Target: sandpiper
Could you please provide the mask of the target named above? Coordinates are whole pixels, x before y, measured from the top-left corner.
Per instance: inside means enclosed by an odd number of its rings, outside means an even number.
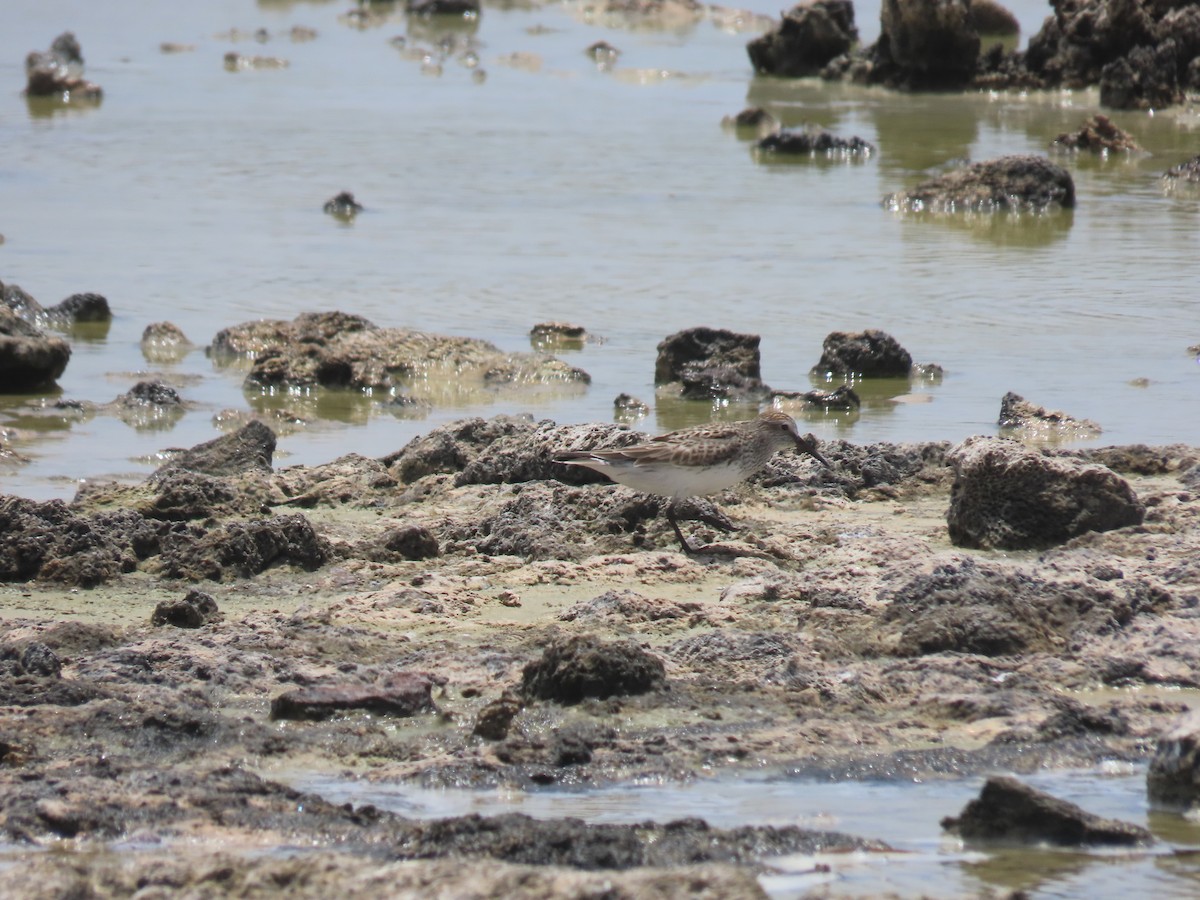
[[[816,438],[810,434],[801,437],[793,418],[776,410],[767,410],[754,420],[697,426],[668,433],[651,439],[648,443],[615,450],[569,451],[555,454],[554,460],[562,464],[582,466],[600,472],[616,482],[642,492],[668,498],[667,516],[685,552],[691,554],[697,552],[682,533],[676,518],[676,504],[683,499],[712,494],[737,484],[761,469],[778,450],[792,448],[809,454],[826,466],[831,464],[818,450]],[[728,532],[729,525],[714,518],[702,517],[707,522]]]

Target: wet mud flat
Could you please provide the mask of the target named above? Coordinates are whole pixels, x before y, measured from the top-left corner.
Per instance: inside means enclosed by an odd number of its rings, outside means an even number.
[[[683,523],[701,552],[683,554],[655,499],[552,466],[552,449],[620,430],[500,417],[447,425],[379,460],[350,455],[318,467],[273,468],[271,432],[259,424],[184,453],[141,485],[91,484],[70,504],[1,497],[4,633],[0,656],[0,824],[11,896],[258,896],[285,889],[294,896],[440,890],[459,895],[583,896],[608,884],[620,896],[759,896],[763,861],[783,854],[885,849],[871,838],[788,826],[714,827],[699,819],[609,826],[512,814],[419,821],[367,805],[335,804],[287,785],[296,772],[428,787],[577,787],[645,779],[689,781],[774,767],[825,778],[934,778],[1145,760],[1187,706],[1200,663],[1200,535],[1194,450],[1184,447],[1049,451],[1055,458],[1104,467],[1128,484],[1145,510],[1142,522],[1030,550],[971,550],[952,544],[946,518],[955,481],[947,444],[822,444],[832,468],[781,455],[745,486],[713,498],[738,529],[725,535],[700,522]]]

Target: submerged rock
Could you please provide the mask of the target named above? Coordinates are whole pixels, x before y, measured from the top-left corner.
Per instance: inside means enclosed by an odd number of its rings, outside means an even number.
[[[1006,212],[1038,212],[1054,208],[1072,208],[1075,204],[1075,189],[1073,180],[1067,170],[1039,156],[1018,155],[977,163],[929,180],[908,191],[891,194],[884,198],[883,206],[897,212],[918,212],[925,211],[943,213],[966,212],[983,213]]]
[[[776,27],[748,43],[747,50],[752,65],[758,73],[787,77],[816,75],[834,58],[851,50],[858,40],[853,3],[849,0],[815,0],[815,2],[798,4],[784,14]]]
[[[547,647],[540,659],[528,663],[523,670],[522,689],[524,696],[567,704],[574,704],[590,697],[601,699],[662,689],[666,684],[665,668],[661,659],[648,653],[632,641],[603,641],[588,634],[554,639]]]
[[[1087,531],[1106,531],[1142,523],[1146,510],[1128,483],[1104,466],[1048,457],[1015,441],[975,436],[956,446],[947,456],[955,471],[947,519],[951,541],[959,546],[993,549],[1026,549],[1052,547]]]
[[[941,827],[956,832],[967,841],[1003,841],[1025,843],[1050,843],[1063,846],[1103,845],[1108,846],[1139,846],[1154,843],[1153,835],[1144,827],[1087,813],[1076,805],[1032,788],[1011,777],[993,776],[987,780],[978,798],[969,802],[958,817],[945,817]]]

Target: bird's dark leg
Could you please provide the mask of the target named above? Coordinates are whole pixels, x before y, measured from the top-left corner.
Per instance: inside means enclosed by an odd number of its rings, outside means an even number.
[[[698,551],[688,541],[679,526],[676,516],[675,500],[671,500],[666,507],[666,515],[685,553],[689,555],[693,555]]]

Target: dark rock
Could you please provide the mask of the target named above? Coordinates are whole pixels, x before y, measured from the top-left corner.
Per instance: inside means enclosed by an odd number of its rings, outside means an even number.
[[[971,0],[968,12],[968,20],[971,27],[980,35],[1011,37],[1017,36],[1020,31],[1019,21],[1013,13],[995,0]]]
[[[1147,774],[1147,793],[1151,806],[1175,810],[1188,810],[1200,805],[1200,710],[1191,710],[1158,738]]]
[[[587,330],[582,326],[564,322],[555,322],[536,323],[530,330],[530,340],[537,346],[582,347],[587,337]]]
[[[156,607],[151,618],[151,624],[156,626],[169,625],[182,628],[198,628],[208,623],[220,620],[221,616],[216,602],[211,595],[192,588],[182,599],[161,601]]]
[[[899,628],[893,646],[900,656],[916,656],[948,652],[969,653],[992,657],[1038,652],[1058,653],[1071,644],[1093,635],[1113,633],[1127,626],[1139,615],[1157,615],[1172,607],[1170,596],[1145,597],[1138,587],[1098,585],[1089,582],[1048,581],[1028,572],[1008,570],[965,560],[960,563],[943,565],[893,590],[881,592],[878,599],[886,605],[882,622]]]
[[[82,71],[83,59],[79,43],[72,33],[64,32],[55,39],[48,52],[30,52],[25,61],[27,84],[25,92],[28,97],[45,97],[56,96],[79,100],[98,100],[103,94],[99,86],[82,78],[78,73]]]
[[[741,130],[753,130],[757,131],[774,129],[778,121],[765,109],[761,107],[749,107],[732,116],[725,116],[722,121],[723,126]]]
[[[317,534],[307,519],[301,515],[286,515],[264,520],[228,523],[222,529],[186,535],[171,534],[165,541],[160,563],[161,573],[166,577],[193,580],[206,579],[219,582],[231,577],[249,578],[273,566],[287,564],[311,571],[321,567],[330,559],[332,552],[329,542]]]
[[[554,480],[573,485],[611,482],[604,475],[577,466],[566,466],[553,460],[555,453],[567,450],[582,450],[619,449],[644,441],[647,436],[619,424],[603,423],[561,426],[547,420],[541,422],[530,432],[516,432],[501,436],[485,447],[466,464],[455,480],[455,485],[514,483]]]
[[[1062,133],[1051,142],[1052,147],[1066,150],[1085,151],[1101,154],[1124,152],[1128,153],[1141,152],[1142,148],[1137,144],[1132,135],[1118,127],[1105,115],[1097,114],[1084,122],[1078,131]]]
[[[70,346],[62,338],[45,336],[41,331],[26,322],[7,306],[0,306],[0,392],[27,392],[52,387],[65,370],[71,354]]]
[[[390,528],[379,541],[380,546],[390,554],[408,560],[417,560],[435,558],[440,555],[439,545],[436,537],[424,526],[413,524],[406,524]]]
[[[836,409],[849,411],[859,409],[861,405],[861,397],[847,384],[843,384],[832,391],[827,391],[816,389],[805,392],[792,392],[776,391],[773,398],[793,402],[799,401],[809,408],[824,410]]]
[[[1051,411],[1030,402],[1012,392],[1008,392],[1002,399],[998,423],[999,427],[1027,439],[1058,440],[1075,440],[1099,435],[1102,430],[1098,424],[1090,420],[1079,420],[1059,411]]]
[[[667,337],[658,345],[655,372],[655,384],[681,383],[683,397],[691,399],[764,399],[771,391],[761,380],[759,343],[761,339],[758,335],[740,334],[721,329],[699,327],[678,332]]]
[[[1136,825],[1087,813],[1076,805],[1036,790],[1011,777],[993,776],[986,781],[979,798],[969,802],[958,818],[948,817],[942,820],[942,828],[955,831],[967,841],[999,841],[1025,843],[1049,843],[1065,846],[1103,845],[1108,846],[1139,846],[1154,843],[1154,838],[1148,830]]]
[[[511,724],[522,708],[520,697],[507,689],[500,697],[484,706],[477,715],[472,733],[487,740],[500,741],[507,737]]]
[[[900,212],[918,212],[925,211],[941,213],[968,212],[985,213],[1005,211],[1010,212],[1035,212],[1057,207],[1072,208],[1075,204],[1075,187],[1069,172],[1040,156],[1018,155],[977,163],[934,178],[909,191],[887,195],[883,201],[885,207]]]
[[[526,437],[538,427],[530,419],[507,416],[499,416],[486,420],[478,417],[454,422],[434,429],[430,433],[416,438],[400,450],[380,460],[401,482],[410,483],[431,474],[458,473],[496,441],[509,436]]]
[[[496,513],[465,527],[460,539],[473,543],[477,552],[492,555],[518,556],[529,560],[552,559],[578,559],[607,547],[613,552],[627,548],[632,534],[634,544],[642,543],[647,524],[659,517],[660,505],[657,499],[616,487],[586,493],[579,488],[543,482],[535,482],[522,486],[516,496]],[[679,519],[687,519],[686,513],[680,512]]]
[[[61,677],[62,663],[57,654],[46,644],[34,641],[19,644],[0,646],[0,671],[8,670],[5,674],[20,676],[25,675],[55,679]]]
[[[947,457],[955,472],[947,518],[950,536],[954,545],[987,549],[1025,549],[1050,547],[1088,531],[1106,531],[1142,523],[1146,509],[1127,482],[1105,467],[1048,457],[1013,441],[976,436],[963,441]]]
[[[406,11],[410,14],[425,17],[439,16],[478,17],[480,10],[479,0],[406,0]]]
[[[356,201],[354,196],[351,192],[343,191],[327,201],[322,208],[324,212],[333,216],[347,219],[352,218],[365,208]]]
[[[759,140],[756,146],[758,150],[768,153],[776,153],[791,156],[822,156],[829,157],[842,156],[867,157],[875,153],[875,146],[857,136],[848,139],[837,136],[825,130],[796,130],[784,129],[772,133]]]
[[[413,824],[400,845],[406,858],[451,856],[485,858],[542,866],[565,866],[588,870],[622,870],[646,866],[673,866],[711,862],[751,864],[768,857],[795,853],[834,852],[852,849],[885,850],[887,845],[834,832],[809,831],[792,826],[745,826],[733,829],[716,829],[699,819],[676,820],[662,825],[647,821],[636,825],[590,824],[575,818],[544,820],[516,813],[490,817],[473,815]]]
[[[810,3],[796,5],[784,14],[776,27],[747,44],[747,53],[756,72],[785,77],[815,76],[834,58],[849,51],[859,40],[855,24],[853,3],[849,0],[816,0]]]
[[[235,432],[213,439],[173,455],[170,461],[157,471],[152,478],[157,479],[177,470],[183,470],[212,476],[223,477],[248,472],[271,473],[273,456],[276,445],[276,436],[270,428],[258,420],[253,420]]]
[[[1169,186],[1180,184],[1200,184],[1200,154],[1167,170],[1162,177],[1165,183]]]
[[[437,711],[431,695],[433,682],[423,675],[402,671],[375,685],[328,685],[299,688],[285,693],[271,700],[270,719],[315,720],[326,719],[344,711],[359,710],[385,716],[410,717],[422,712]]]
[[[821,360],[810,370],[817,375],[852,374],[864,377],[907,377],[912,369],[912,356],[890,335],[877,329],[857,333],[832,332],[824,339]]]
[[[111,322],[112,314],[107,299],[101,295],[94,293],[78,293],[70,296],[55,306],[46,310],[52,318],[69,324],[93,322]]]
[[[205,519],[233,512],[253,512],[262,507],[241,485],[235,486],[226,478],[220,478],[186,470],[171,468],[157,473],[147,482],[153,490],[152,497],[136,504],[137,511],[148,519],[178,522]],[[84,500],[87,495],[81,491],[76,498],[77,503]]]
[[[656,621],[684,619],[700,613],[700,605],[693,603],[680,603],[658,598],[648,598],[628,589],[607,591],[589,600],[577,602],[559,614],[558,620],[597,623],[638,623]]]
[[[172,387],[160,381],[143,381],[137,383],[131,390],[117,398],[115,402],[120,405],[130,407],[145,406],[149,405],[169,407],[181,406],[183,402],[177,391]]]
[[[881,35],[873,50],[875,69],[874,80],[903,88],[925,90],[953,90],[965,87],[974,76],[980,48],[980,39],[972,24],[967,0],[883,0],[881,11]]]
[[[1046,86],[1076,88],[1099,85],[1102,105],[1112,108],[1131,109],[1158,108],[1181,102],[1191,85],[1194,61],[1200,53],[1200,11],[1193,4],[1147,3],[1112,0],[1085,0],[1054,5],[1054,14],[1030,40],[1024,61],[1029,71],[1041,78]]]
[[[74,514],[61,500],[39,503],[21,498],[0,496],[0,581],[26,581],[36,579],[86,587],[93,587],[136,568],[139,561],[158,551],[159,539],[156,527],[134,511],[124,510],[98,513],[87,517]]]
[[[545,648],[541,658],[526,665],[523,671],[522,690],[525,696],[573,705],[591,696],[600,699],[661,689],[666,685],[665,669],[661,660],[630,641],[605,642],[591,636],[582,635],[555,639]]]

